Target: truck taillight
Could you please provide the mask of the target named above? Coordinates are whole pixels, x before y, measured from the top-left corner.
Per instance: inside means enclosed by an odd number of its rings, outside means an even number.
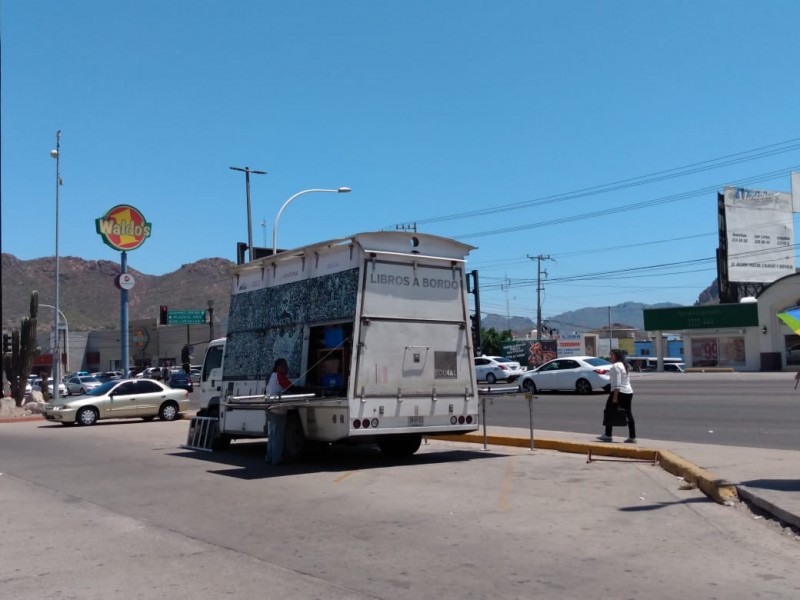
[[[367,428],[369,428],[370,424],[370,420],[366,418],[362,420],[362,427],[366,429]]]
[[[461,414],[458,418],[458,423],[460,424],[464,424],[465,422],[465,417],[462,415]]]

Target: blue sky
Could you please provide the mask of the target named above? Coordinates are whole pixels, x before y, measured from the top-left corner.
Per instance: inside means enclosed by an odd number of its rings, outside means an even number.
[[[133,204],[154,225],[151,238],[128,256],[129,266],[147,274],[164,274],[206,256],[235,259],[235,243],[248,239],[244,175],[228,170],[231,165],[269,171],[251,179],[254,244],[271,246],[272,224],[282,202],[301,189],[350,186],[351,195],[309,194],[292,203],[281,216],[277,245],[288,247],[416,221],[419,231],[458,238],[477,247],[468,265],[481,271],[484,312],[536,317],[535,255],[549,255],[542,308],[544,317],[588,306],[612,306],[624,301],[692,303],[715,276],[716,190],[738,181],[757,189],[789,190],[789,170],[800,168],[799,91],[796,26],[800,19],[800,1],[675,1],[395,1],[145,0],[136,2],[0,0],[2,47],[2,250],[23,259],[54,255],[55,165],[49,154],[61,129],[60,255],[119,261],[96,233],[94,221],[117,203]],[[713,159],[735,155],[726,167]]]

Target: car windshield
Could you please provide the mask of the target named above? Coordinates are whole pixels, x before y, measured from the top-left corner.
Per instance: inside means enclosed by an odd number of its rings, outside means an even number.
[[[593,357],[585,359],[583,361],[592,366],[610,366],[611,364],[610,362],[604,359],[597,357]]]
[[[88,391],[86,395],[97,396],[102,396],[106,394],[120,382],[116,381],[108,381]]]

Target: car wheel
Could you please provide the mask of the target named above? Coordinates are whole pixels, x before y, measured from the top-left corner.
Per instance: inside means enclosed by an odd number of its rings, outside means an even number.
[[[80,388],[79,393],[80,395],[84,395],[86,393],[84,388]]]
[[[98,418],[98,413],[94,408],[90,407],[84,407],[78,411],[76,417],[76,421],[79,425],[86,426],[93,425],[97,422]]]
[[[582,378],[577,380],[575,387],[577,394],[588,394],[592,392],[592,387],[590,383],[585,379]]]
[[[177,419],[179,413],[177,404],[171,401],[168,401],[161,405],[159,412],[159,416],[160,420],[165,421],[173,421]]]
[[[536,386],[532,379],[524,379],[522,382],[522,388],[524,392],[529,393],[536,393],[537,391]]]
[[[489,372],[486,376],[486,380],[489,385],[493,384],[496,382],[496,378],[494,374],[490,373]]]

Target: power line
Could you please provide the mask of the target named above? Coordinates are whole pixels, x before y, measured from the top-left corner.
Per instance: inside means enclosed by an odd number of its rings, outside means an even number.
[[[509,233],[578,221],[652,207],[700,196],[715,192],[724,185],[743,185],[772,179],[779,175],[784,175],[799,167],[791,166],[792,167],[734,181],[727,184],[719,184],[673,195],[619,206],[587,213],[583,213],[540,222],[464,234],[452,236],[456,239],[464,239]]]
[[[800,138],[794,138],[784,141],[702,161],[634,177],[562,193],[542,197],[531,200],[501,205],[494,205],[486,208],[423,219],[414,219],[416,224],[428,224],[480,216],[559,202],[632,188],[671,179],[773,156],[800,149]]]

